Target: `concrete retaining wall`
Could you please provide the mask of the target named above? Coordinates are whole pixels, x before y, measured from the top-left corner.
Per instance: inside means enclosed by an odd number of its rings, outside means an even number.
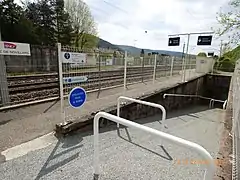
[[[175,94],[197,94],[197,92],[201,92],[198,87],[202,87],[204,82],[204,77],[200,78],[196,79],[184,84],[181,84],[153,95],[148,95],[150,96],[141,98],[142,100],[155,103],[160,104],[164,106],[167,112],[178,109],[186,107],[195,103],[197,103],[198,99],[194,98],[178,97],[170,97],[170,96],[163,99],[163,95],[166,93]],[[121,108],[121,117],[131,120],[133,120],[143,118],[157,114],[161,114],[161,110],[147,106],[142,105],[140,104],[132,103],[130,104],[125,106]],[[116,110],[114,110],[109,113],[116,114]]]
[[[206,75],[204,81],[204,86],[202,87],[203,91],[203,96],[210,97],[221,100],[227,100],[228,96],[229,89],[231,81],[231,76],[215,75]]]
[[[155,103],[163,105],[168,113],[168,112],[179,109],[189,106],[194,106],[194,104],[198,104],[202,103],[206,105],[209,105],[209,100],[201,100],[197,98],[177,97],[173,97],[169,96],[164,99],[163,96],[165,93],[176,94],[181,94],[198,95],[210,97],[219,98],[222,100],[227,100],[223,99],[227,96],[229,86],[228,81],[231,80],[231,77],[218,76],[214,77],[206,75],[181,84],[177,84],[176,86],[166,89],[163,89],[157,92],[140,97],[139,99],[146,101]],[[124,105],[121,109],[121,117],[130,120],[135,120],[147,117],[158,114],[161,114],[161,110],[147,106],[135,103],[128,102],[130,103]],[[74,124],[70,124],[64,127],[56,126],[56,132],[62,134],[66,134],[77,129],[87,127],[92,130],[93,120],[95,113],[88,116],[84,122],[79,122]],[[116,111],[116,106],[114,106],[104,110],[106,112],[116,115],[117,109]],[[105,124],[109,121],[102,119],[101,121]]]

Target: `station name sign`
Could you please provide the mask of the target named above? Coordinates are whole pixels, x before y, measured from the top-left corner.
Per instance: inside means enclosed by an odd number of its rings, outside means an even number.
[[[7,55],[24,56],[31,56],[30,47],[30,45],[25,43],[18,43],[12,42],[0,41],[0,55]]]

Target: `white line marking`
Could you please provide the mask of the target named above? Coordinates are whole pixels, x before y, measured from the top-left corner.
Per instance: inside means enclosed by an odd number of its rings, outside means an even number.
[[[35,139],[30,141],[16,146],[8,149],[0,153],[5,156],[6,160],[6,161],[17,158],[23,156],[32,151],[38,150],[46,147],[52,144],[57,141],[57,139],[54,135],[54,132],[50,132],[52,133],[47,134]]]

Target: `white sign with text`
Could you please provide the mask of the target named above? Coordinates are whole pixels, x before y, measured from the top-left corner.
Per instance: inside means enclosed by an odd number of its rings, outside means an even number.
[[[86,64],[86,61],[87,57],[86,53],[82,53],[68,52],[61,52],[62,54],[62,63],[71,63],[82,64]]]
[[[25,43],[18,43],[12,42],[0,41],[0,55],[7,55],[24,56],[31,56],[30,47],[30,45]]]

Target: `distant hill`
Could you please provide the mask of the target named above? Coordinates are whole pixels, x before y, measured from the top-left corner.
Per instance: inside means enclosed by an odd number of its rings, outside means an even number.
[[[158,52],[159,54],[163,54],[167,55],[172,56],[182,57],[182,52],[169,51],[163,50],[158,50],[144,49],[144,53],[147,54],[153,52]],[[135,56],[136,55],[140,55],[141,50],[142,49],[138,48],[132,46],[122,45],[115,45],[117,46],[121,49],[130,53],[130,54]]]
[[[111,43],[100,38],[99,37],[98,47],[106,49],[110,49],[117,50],[123,52],[125,51],[123,50],[118,46],[113,44],[111,44]]]
[[[135,56],[139,56],[141,51],[141,49],[136,47],[124,45],[116,45],[109,42],[100,38],[99,39],[98,46],[101,48],[111,49],[116,50],[122,52],[126,51],[132,55]],[[171,56],[182,57],[182,52],[170,51],[162,50],[158,50],[144,49],[144,53],[147,54],[153,52],[158,52],[159,54],[163,54]]]

